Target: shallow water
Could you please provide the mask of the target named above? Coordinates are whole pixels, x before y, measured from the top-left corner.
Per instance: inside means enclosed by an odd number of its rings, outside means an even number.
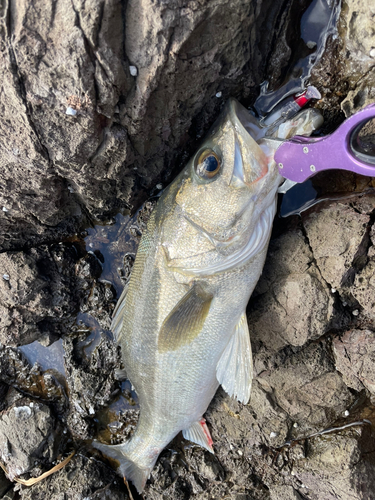
[[[64,363],[64,352],[62,339],[60,339],[47,347],[44,346],[37,341],[27,345],[18,347],[32,367],[36,363],[38,363],[43,371],[51,369],[57,370],[62,375],[66,378],[66,373]]]

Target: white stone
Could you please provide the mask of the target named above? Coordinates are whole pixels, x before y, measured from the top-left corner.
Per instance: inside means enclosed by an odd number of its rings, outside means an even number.
[[[77,114],[77,110],[69,106],[69,107],[66,108],[66,114],[71,116],[75,116]]]
[[[137,76],[138,72],[137,67],[133,65],[131,65],[130,64],[129,69],[131,76]]]
[[[222,92],[220,91],[216,93],[216,97],[218,98],[222,97]]]
[[[373,48],[371,49],[369,54],[371,58],[375,58],[375,48]]]

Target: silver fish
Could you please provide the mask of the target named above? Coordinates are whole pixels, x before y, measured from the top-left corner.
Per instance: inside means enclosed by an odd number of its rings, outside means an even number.
[[[270,154],[263,150],[248,132],[257,127],[256,120],[235,100],[231,98],[198,151],[185,168],[164,192],[152,214],[140,243],[128,289],[120,296],[111,327],[120,346],[127,375],[138,394],[140,405],[140,419],[133,435],[126,443],[110,446],[96,442],[94,446],[120,463],[119,472],[136,486],[140,493],[161,451],[181,430],[185,438],[213,452],[212,440],[203,416],[219,385],[230,395],[245,403],[249,402],[252,377],[252,358],[246,314],[248,300],[262,272],[276,208],[276,193],[282,179]]]

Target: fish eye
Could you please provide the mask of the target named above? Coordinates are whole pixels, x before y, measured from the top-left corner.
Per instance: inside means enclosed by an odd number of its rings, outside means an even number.
[[[199,156],[197,162],[196,160],[195,169],[196,173],[202,178],[206,179],[210,179],[214,177],[218,173],[220,169],[220,160],[218,156],[214,151],[210,149],[205,149]]]

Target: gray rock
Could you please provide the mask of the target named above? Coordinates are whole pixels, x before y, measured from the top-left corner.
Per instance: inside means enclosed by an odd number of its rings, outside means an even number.
[[[312,253],[300,230],[288,232],[271,241],[270,247],[263,274],[256,288],[248,309],[248,320],[251,339],[256,346],[263,345],[270,351],[279,350],[287,345],[302,346],[310,339],[318,338],[330,329],[335,322],[339,321],[334,305],[335,301],[316,264]]]
[[[371,462],[374,455],[373,449],[369,452],[367,448],[373,446],[373,439],[369,437],[369,432],[364,426],[345,430],[338,433],[312,438],[307,441],[307,458],[296,460],[292,464],[294,476],[300,481],[303,486],[300,491],[307,493],[312,500],[319,500],[323,498],[329,500],[337,500],[337,498],[360,500],[372,500],[375,483],[375,476]],[[370,453],[367,459],[361,460],[362,453]],[[320,479],[317,481],[317,474]]]
[[[318,343],[313,343],[286,358],[283,364],[277,365],[259,374],[256,380],[276,405],[285,412],[289,419],[288,436],[294,438],[304,433],[309,434],[313,431],[322,430],[342,415],[349,405],[354,401],[354,397],[343,382],[341,377],[335,370],[335,366],[326,343],[322,341]],[[284,444],[278,439],[278,445]],[[296,423],[295,428],[290,425]],[[283,436],[284,442],[288,439]]]
[[[54,440],[56,422],[49,409],[46,405],[25,399],[19,401],[0,414],[0,454],[2,462],[7,469],[8,477],[12,480],[17,476],[29,471],[35,467],[36,462],[45,461],[50,463],[55,459]]]
[[[353,269],[355,260],[362,241],[367,235],[367,229],[370,219],[368,215],[360,214],[346,203],[335,203],[326,208],[311,212],[303,218],[303,223],[306,230],[307,236],[317,264],[325,280],[329,286],[338,290],[345,285],[351,284],[355,270]]]
[[[337,370],[342,374],[345,384],[357,391],[361,391],[365,387],[373,394],[375,394],[375,334],[369,330],[362,330],[354,329],[346,332],[342,337],[334,339],[333,344]]]
[[[143,198],[154,184],[169,178],[174,164],[195,148],[198,138],[213,120],[224,101],[215,96],[219,89],[224,99],[231,94],[247,98],[263,80],[263,70],[273,42],[268,33],[276,23],[282,6],[269,0],[265,0],[260,10],[256,1],[234,0],[229,7],[227,1],[177,3],[173,0],[155,3],[151,0],[131,1],[124,5],[118,2],[59,0],[53,7],[48,1],[42,0],[30,11],[22,3],[4,4],[1,20],[1,79],[5,89],[1,96],[2,118],[0,128],[3,139],[1,149],[0,207],[8,209],[0,215],[0,243],[4,249],[42,241],[51,236],[51,226],[59,225],[61,232],[73,232],[86,210],[95,216],[124,207]],[[131,76],[130,66],[137,67],[137,76]]]
[[[375,259],[373,255],[368,263],[355,277],[354,283],[350,290],[352,294],[362,307],[365,314],[372,322],[375,318],[375,299],[374,301],[375,293]]]

